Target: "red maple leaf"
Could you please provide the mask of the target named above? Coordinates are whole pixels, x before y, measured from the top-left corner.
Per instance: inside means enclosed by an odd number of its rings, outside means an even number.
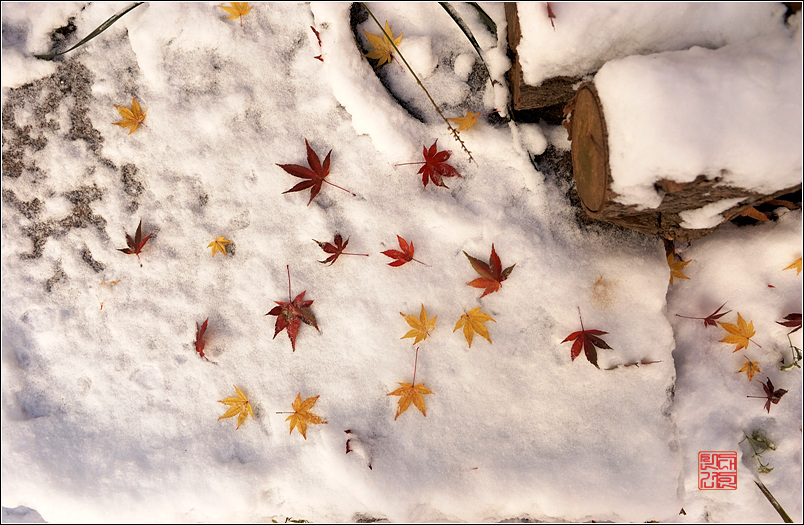
[[[320,331],[317,325],[316,319],[310,308],[314,300],[304,300],[305,290],[291,300],[290,281],[289,266],[288,268],[288,278],[289,302],[274,301],[277,305],[265,315],[270,315],[277,316],[274,338],[282,331],[286,329],[291,342],[293,351],[295,352],[295,341],[299,331],[302,322],[311,326]]]
[[[550,21],[551,25],[555,32],[555,27],[554,20],[556,17],[552,9],[551,2],[546,2],[547,14],[548,17]]]
[[[496,252],[493,243],[490,258],[488,264],[463,252],[469,260],[472,266],[481,277],[467,283],[470,286],[478,288],[485,288],[484,292],[481,296],[481,298],[500,289],[502,281],[506,280],[512,271],[515,265],[513,265],[503,270],[500,259]]]
[[[720,311],[726,303],[723,303],[720,307],[711,314],[705,318],[701,317],[690,317],[676,314],[677,317],[688,319],[703,320],[705,327],[712,326],[717,326],[717,321],[722,317],[731,312],[731,310],[725,312],[719,313]]]
[[[455,168],[446,162],[451,157],[451,152],[447,150],[441,151],[437,151],[437,139],[430,148],[423,146],[423,150],[424,162],[404,163],[396,165],[398,166],[416,164],[424,164],[417,173],[422,175],[422,181],[425,188],[430,180],[437,186],[448,188],[442,181],[442,177],[463,177]]]
[[[787,327],[793,328],[793,330],[788,333],[792,334],[802,328],[802,313],[791,313],[784,317],[785,321],[777,321],[777,324]]]
[[[346,189],[332,183],[325,178],[329,175],[330,165],[331,150],[327,155],[322,165],[318,156],[305,138],[309,168],[300,165],[292,164],[276,164],[288,173],[299,178],[306,179],[283,193],[296,192],[311,188],[310,198],[308,204],[309,206],[313,199],[320,191],[323,183],[325,182],[355,196],[355,194]]]
[[[397,267],[406,264],[407,262],[414,261],[422,264],[426,264],[414,258],[413,259],[414,251],[414,247],[412,242],[408,243],[405,239],[398,235],[397,236],[398,242],[401,250],[387,250],[380,253],[396,260],[389,263],[389,266]]]
[[[318,43],[320,49],[322,45],[322,43],[319,32],[316,30],[314,26],[310,26],[311,29],[316,36]],[[318,54],[320,55],[314,57],[314,58],[319,60],[322,62],[324,61],[321,54]]]
[[[200,325],[196,322],[197,331],[196,336],[195,344],[196,350],[200,357],[208,361],[209,361],[204,352],[205,344],[204,335],[208,325],[208,318]]]
[[[127,254],[136,254],[142,268],[142,264],[139,255],[142,249],[152,235],[154,234],[152,233],[143,239],[141,237],[141,233],[142,219],[141,219],[133,239],[126,232],[126,241],[129,248],[117,249],[120,251]]]
[[[765,409],[769,414],[771,403],[778,404],[782,396],[788,392],[784,389],[778,389],[774,390],[774,386],[769,378],[767,378],[766,384],[761,383],[766,396],[745,396],[751,398],[766,398]]]
[[[602,349],[612,349],[609,345],[598,336],[607,334],[607,332],[598,330],[585,330],[583,324],[579,308],[579,316],[581,324],[581,330],[572,333],[563,340],[562,343],[570,341],[574,341],[571,349],[571,358],[573,362],[580,354],[582,348],[588,361],[598,368],[596,347]]]
[[[330,263],[331,266],[334,263],[340,255],[353,255],[368,256],[368,254],[343,252],[348,244],[349,240],[343,241],[341,234],[336,234],[334,238],[334,244],[328,242],[324,243],[313,239],[325,252],[331,255],[320,263]]]

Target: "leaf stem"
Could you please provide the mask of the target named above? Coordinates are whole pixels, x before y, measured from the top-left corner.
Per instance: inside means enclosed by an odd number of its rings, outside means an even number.
[[[674,314],[678,317],[687,319],[698,320],[705,320],[706,318],[697,317],[693,317],[681,315],[679,314]]]
[[[419,347],[416,347],[415,352],[414,371],[412,382],[412,384],[415,388],[415,380],[417,368],[417,364]]]
[[[369,254],[361,253],[356,253],[342,252],[342,255],[346,255],[365,256],[369,256]]]
[[[289,302],[292,302],[292,300],[291,285],[289,269],[289,265],[286,265],[287,272],[288,278],[288,288],[289,298]]]
[[[582,331],[583,332],[585,331],[584,328],[581,313],[579,305],[578,307],[579,317],[581,325]]]
[[[414,165],[416,165],[426,164],[426,161],[422,161],[420,162],[414,162],[404,163],[394,164],[394,166]]]
[[[349,190],[348,190],[344,188],[325,179],[322,181],[333,186],[337,188],[347,192],[356,197],[357,195]]]
[[[425,266],[429,267],[429,265],[417,259],[413,258],[411,258],[411,261],[417,262]]]

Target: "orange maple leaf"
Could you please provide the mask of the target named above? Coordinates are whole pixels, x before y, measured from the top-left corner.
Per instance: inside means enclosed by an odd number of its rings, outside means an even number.
[[[733,352],[739,351],[740,349],[747,348],[752,341],[751,339],[756,333],[754,329],[752,320],[748,325],[738,312],[737,325],[730,323],[718,322],[729,334],[718,342],[737,345]],[[754,342],[757,346],[761,347],[758,343]]]
[[[112,123],[121,127],[130,127],[129,135],[142,123],[146,116],[146,114],[140,107],[135,98],[132,98],[132,108],[130,109],[116,104],[114,105],[123,117],[123,120]]]
[[[790,265],[784,268],[783,270],[794,269],[797,271],[797,275],[801,274],[802,268],[802,258],[800,257]]]
[[[425,405],[423,395],[434,393],[428,389],[421,383],[414,385],[411,383],[399,383],[401,387],[386,395],[391,396],[400,396],[397,410],[395,420],[404,412],[408,409],[412,402],[422,413],[426,417]]]
[[[684,267],[692,261],[690,260],[686,261],[680,260],[674,262],[675,255],[672,253],[667,256],[667,262],[671,272],[670,279],[670,284],[673,285],[674,283],[674,278],[685,279],[689,279],[683,272]]]
[[[761,371],[757,361],[752,361],[746,356],[747,361],[740,370],[735,373],[746,372],[750,382],[753,378],[754,374]]]
[[[306,441],[306,432],[308,424],[327,424],[327,422],[310,411],[320,396],[316,396],[302,401],[299,393],[292,405],[294,413],[286,418],[286,421],[290,421],[290,434],[296,427]]]

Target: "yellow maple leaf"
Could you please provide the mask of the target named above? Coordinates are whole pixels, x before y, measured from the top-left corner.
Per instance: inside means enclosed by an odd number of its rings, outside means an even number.
[[[246,15],[252,10],[253,6],[249,7],[247,2],[230,2],[231,7],[223,6],[217,6],[225,11],[231,15],[225,18],[230,19],[235,19],[239,18],[242,27],[242,16]]]
[[[797,275],[801,274],[802,268],[802,258],[800,257],[790,265],[782,270],[794,269],[797,271]]]
[[[477,122],[477,118],[481,113],[474,113],[468,110],[467,109],[466,115],[462,117],[452,118],[447,119],[454,122],[459,126],[457,131],[465,131],[473,127]]]
[[[222,236],[223,237],[219,237],[208,245],[208,248],[212,248],[212,255],[213,257],[219,252],[226,256],[227,254],[226,246],[232,244],[232,242],[226,239]]]
[[[483,337],[491,343],[489,332],[483,323],[490,321],[497,322],[490,316],[481,312],[481,307],[478,307],[461,316],[457,322],[453,331],[454,332],[463,326],[463,333],[471,349],[472,340],[475,332]]]
[[[114,105],[123,117],[123,120],[112,123],[122,127],[130,127],[129,135],[137,128],[137,126],[142,123],[146,116],[146,114],[140,107],[135,98],[132,98],[132,108],[130,109],[116,104]]]
[[[380,67],[386,63],[390,63],[391,57],[391,53],[395,51],[394,45],[399,47],[403,34],[400,34],[397,38],[393,38],[393,34],[386,19],[385,26],[385,33],[389,36],[369,33],[364,29],[364,33],[373,49],[363,56],[379,61],[376,67]]]
[[[747,348],[751,340],[755,333],[752,320],[748,325],[738,312],[738,316],[737,325],[730,323],[719,322],[719,324],[730,334],[719,341],[729,344],[735,344],[737,345],[733,352],[738,351],[743,348]],[[762,347],[755,342],[756,345]]]
[[[400,312],[412,329],[405,334],[401,339],[408,338],[415,338],[413,343],[414,345],[427,338],[434,329],[437,315],[430,319],[428,319],[426,311],[422,303],[420,314],[418,318],[414,315],[410,315]]]
[[[234,386],[237,393],[237,397],[231,397],[217,401],[231,407],[217,420],[238,416],[237,430],[247,417],[249,414],[254,419],[252,408],[245,394],[236,386]]]
[[[740,370],[735,373],[746,372],[750,382],[752,380],[755,373],[760,372],[760,368],[757,361],[752,361],[746,357],[747,361]]]
[[[674,283],[673,278],[685,279],[689,279],[682,271],[686,265],[690,263],[693,260],[685,261],[680,260],[674,262],[674,254],[672,253],[667,256],[667,262],[671,272],[670,281],[671,286]]]
[[[292,405],[294,413],[286,418],[286,421],[290,421],[290,434],[296,428],[306,441],[306,432],[308,424],[328,424],[324,420],[310,411],[320,396],[316,396],[302,401],[299,393]]]
[[[411,401],[420,411],[426,417],[425,405],[423,395],[434,393],[426,388],[423,383],[416,384],[415,386],[411,383],[398,383],[401,387],[386,395],[391,396],[400,396],[396,413],[395,420],[410,407]]]

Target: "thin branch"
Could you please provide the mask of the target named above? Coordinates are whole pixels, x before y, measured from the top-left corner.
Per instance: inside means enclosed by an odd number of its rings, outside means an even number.
[[[360,3],[366,10],[380,29],[387,40],[394,49],[432,104],[438,114],[446,124],[454,138],[460,143],[461,147],[469,157],[470,161],[477,163],[463,141],[460,137],[458,131],[454,128],[443,114],[439,107],[414,71],[389,35],[385,31],[384,27],[380,23],[373,13],[364,2]]]

